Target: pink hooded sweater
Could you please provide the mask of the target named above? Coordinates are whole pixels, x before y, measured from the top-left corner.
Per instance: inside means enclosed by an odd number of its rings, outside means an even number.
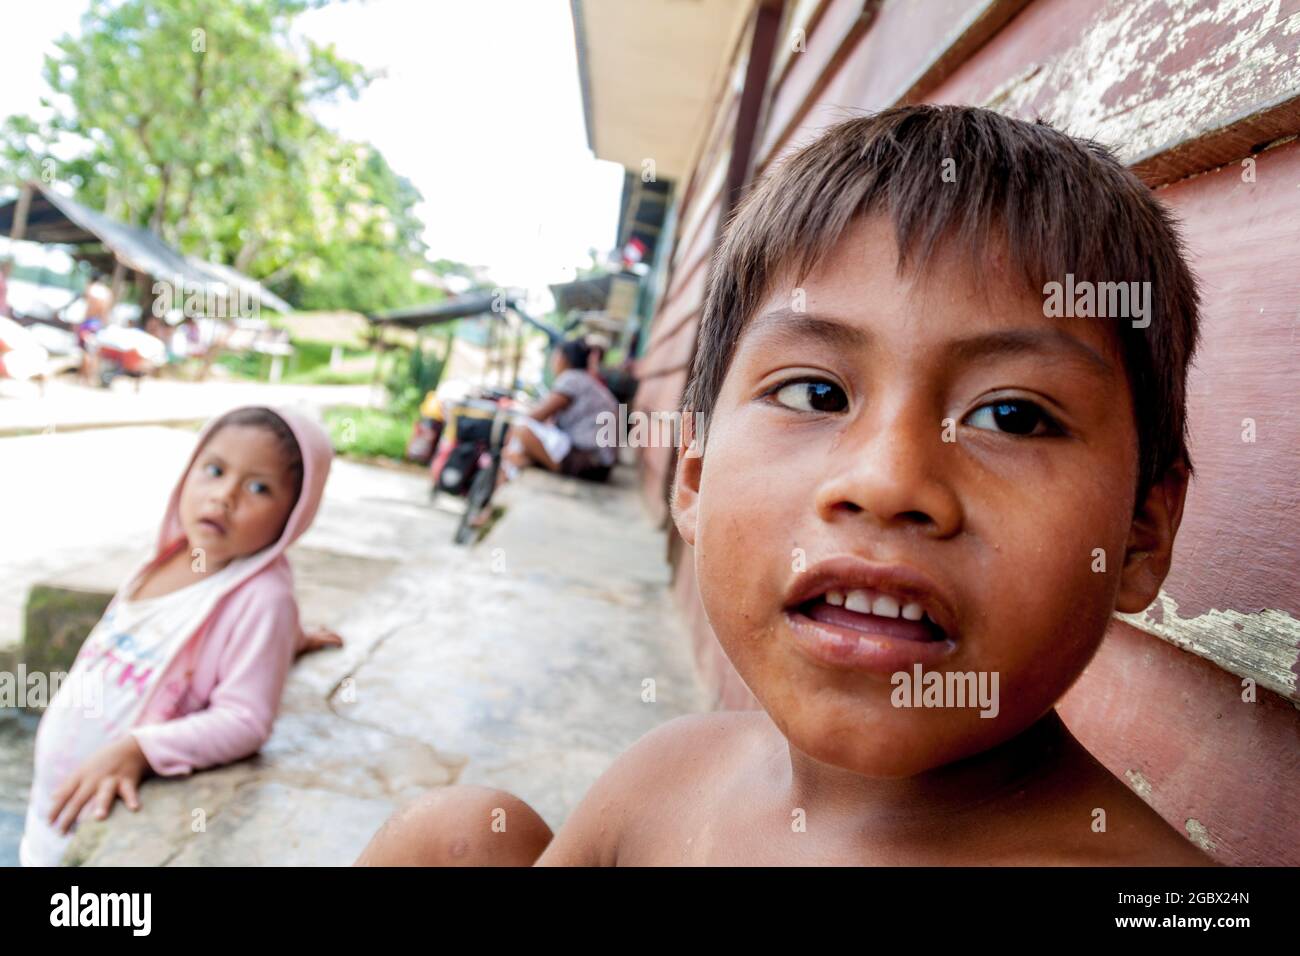
[[[302,491],[279,539],[260,553],[239,576],[232,580],[208,617],[176,654],[146,700],[132,733],[151,767],[158,775],[175,776],[233,761],[255,753],[269,738],[287,676],[303,637],[294,593],[292,573],[284,551],[309,528],[321,501],[332,458],[330,439],[320,426],[293,411],[272,408],[293,430],[303,457]],[[144,572],[186,543],[179,519],[179,501],[182,481],[210,434],[213,423],[207,424],[169,500],[154,555],[133,574],[114,600],[133,593]]]

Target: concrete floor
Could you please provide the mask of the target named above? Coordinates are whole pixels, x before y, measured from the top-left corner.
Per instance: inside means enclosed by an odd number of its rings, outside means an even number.
[[[501,786],[523,796],[556,828],[614,756],[660,722],[708,707],[671,608],[661,534],[646,522],[626,471],[612,487],[591,486],[531,471],[503,496],[508,511],[483,542],[468,551],[449,544],[456,514],[430,506],[424,475],[337,461],[316,524],[292,551],[304,621],[332,625],[348,645],[300,660],[291,675],[274,735],[258,757],[182,780],[152,780],[142,789],[142,812],[130,815],[120,805],[106,823],[83,826],[69,856],[88,864],[237,864],[332,865],[349,863],[396,806],[428,787],[463,781]],[[25,502],[7,512],[0,553],[0,640],[15,638],[16,615],[28,587],[39,580],[113,588],[154,533],[162,503],[192,444],[193,432],[161,427],[131,427],[0,439],[0,500]],[[646,680],[654,680],[655,701],[642,700]],[[0,737],[10,759],[22,750]]]

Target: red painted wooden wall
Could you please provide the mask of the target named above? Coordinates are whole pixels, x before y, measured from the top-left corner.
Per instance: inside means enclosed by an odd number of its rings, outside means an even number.
[[[1171,573],[1159,601],[1144,614],[1114,622],[1096,659],[1061,705],[1061,713],[1086,746],[1180,830],[1224,862],[1300,864],[1300,610],[1300,525],[1296,473],[1300,424],[1292,406],[1300,394],[1296,333],[1300,310],[1300,67],[1300,0],[826,0],[787,4],[783,40],[803,29],[803,51],[777,53],[755,142],[757,173],[840,118],[902,102],[929,101],[983,105],[1025,118],[1039,117],[1115,147],[1181,219],[1204,299],[1202,348],[1188,387],[1193,459],[1197,468]],[[735,133],[736,95],[720,96],[713,128],[681,196],[669,280],[657,309],[637,402],[644,411],[675,409],[692,356],[707,267],[723,214],[725,174]],[[669,534],[677,597],[702,675],[722,707],[753,707],[752,699],[718,648],[695,592],[692,556],[666,520],[665,494],[673,463],[671,449],[645,449],[641,482],[647,505]],[[741,43],[731,75],[743,74],[747,44]],[[1243,680],[1256,682],[1256,700],[1243,700]]]

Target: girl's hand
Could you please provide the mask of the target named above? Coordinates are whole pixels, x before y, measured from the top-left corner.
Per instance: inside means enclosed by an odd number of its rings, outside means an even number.
[[[297,652],[299,656],[329,647],[343,647],[343,638],[331,630],[323,627],[319,628],[303,629],[303,639],[298,648]]]
[[[49,823],[64,834],[68,833],[84,807],[91,804],[96,819],[105,819],[119,795],[132,811],[139,810],[138,785],[150,767],[134,736],[128,735],[98,750],[53,793]]]

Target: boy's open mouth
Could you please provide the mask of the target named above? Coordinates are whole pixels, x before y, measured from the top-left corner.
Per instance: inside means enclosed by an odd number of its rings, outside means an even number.
[[[909,565],[876,563],[854,555],[841,555],[819,563],[794,577],[784,603],[784,612],[791,626],[788,633],[795,646],[816,663],[825,667],[871,673],[887,677],[918,663],[931,668],[951,659],[958,649],[958,619],[953,602],[931,576]]]
[[[795,612],[819,622],[836,625],[858,631],[887,635],[899,639],[923,642],[943,641],[946,637],[945,632],[931,618],[919,602],[907,601],[879,591],[855,588],[846,591],[833,589],[795,606]]]

